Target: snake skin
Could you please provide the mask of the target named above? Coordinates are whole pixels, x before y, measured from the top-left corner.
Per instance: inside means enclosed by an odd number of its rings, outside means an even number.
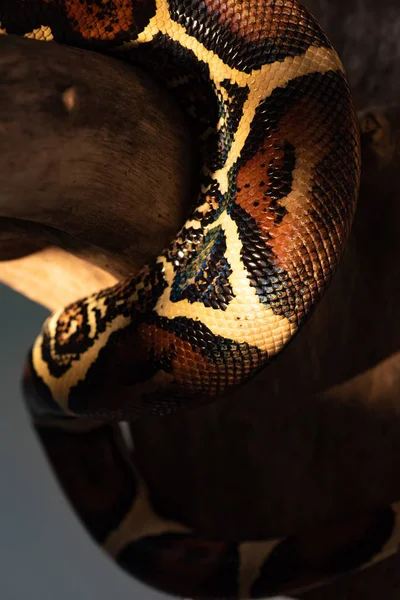
[[[211,0],[161,0],[151,1],[109,0],[12,0],[0,9],[1,26],[7,31],[110,52],[137,63],[169,87],[193,119],[202,149],[201,185],[190,216],[170,246],[135,277],[62,309],[48,320],[33,347],[30,362],[31,380],[48,412],[75,415],[91,414],[106,418],[137,417],[144,413],[167,414],[181,407],[196,406],[246,382],[293,338],[329,283],[344,248],[354,213],[359,180],[359,139],[354,108],[340,60],[318,25],[297,0],[246,0],[242,2]]]
[[[360,173],[359,140],[355,110],[340,60],[322,30],[298,0],[3,0],[0,5],[0,32],[83,47],[112,54],[143,67],[170,90],[192,118],[202,152],[201,184],[190,216],[170,246],[132,278],[68,306],[48,319],[33,347],[25,370],[25,390],[37,419],[40,436],[68,494],[93,537],[128,571],[164,591],[193,598],[254,598],[306,588],[346,570],[360,568],[398,549],[400,505],[388,506],[343,523],[284,540],[229,542],[201,539],[185,525],[163,518],[152,502],[149,491],[127,457],[115,423],[75,429],[76,416],[88,415],[108,420],[134,419],[144,414],[168,414],[180,407],[198,406],[249,380],[294,337],[327,287],[345,247],[355,209]],[[107,509],[109,487],[100,494],[81,494],[90,481],[82,462],[75,464],[75,478],[83,477],[80,487],[69,480],[63,457],[79,456],[84,447],[91,473],[109,474],[114,482],[111,505]],[[44,418],[64,418],[54,424]]]
[[[279,594],[295,595],[350,571],[362,569],[398,551],[400,543],[400,503],[364,511],[354,517],[310,530],[303,534],[280,539],[237,541],[207,539],[165,513],[133,465],[117,426],[109,424],[82,424],[78,418],[78,426],[74,421],[61,424],[41,422],[38,428],[39,435],[63,488],[94,540],[126,571],[147,584],[178,597],[202,600],[265,598]]]

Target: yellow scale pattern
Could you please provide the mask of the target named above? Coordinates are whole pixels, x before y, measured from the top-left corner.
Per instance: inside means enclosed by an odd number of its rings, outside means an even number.
[[[123,51],[150,41],[159,33],[165,34],[185,48],[191,50],[199,60],[206,62],[210,70],[210,75],[217,89],[224,94],[221,82],[227,79],[241,86],[247,85],[250,90],[234,140],[224,167],[209,175],[218,183],[222,194],[228,190],[228,174],[238,157],[249,134],[251,123],[260,102],[268,98],[276,88],[283,87],[296,76],[343,70],[336,52],[332,49],[312,46],[301,56],[289,56],[283,61],[265,65],[260,69],[249,74],[228,66],[213,52],[208,50],[193,37],[188,35],[182,26],[170,18],[167,0],[157,0],[157,11],[137,40],[125,44]],[[157,303],[156,311],[160,316],[169,318],[186,317],[205,324],[214,334],[232,339],[239,343],[246,342],[271,356],[279,352],[296,332],[296,325],[283,316],[274,314],[273,310],[260,303],[254,288],[250,286],[246,270],[240,257],[241,245],[236,224],[225,211],[217,221],[206,228],[205,233],[220,225],[224,229],[227,242],[226,257],[233,271],[230,282],[235,296],[223,314],[208,307],[184,300],[172,303],[169,299],[174,272],[173,265],[163,257],[159,258],[163,265],[168,286]],[[99,352],[113,333],[129,324],[129,319],[119,317],[108,324],[107,329],[70,369],[64,378],[59,379],[52,376],[41,354],[42,337],[37,338],[33,351],[33,360],[35,367],[51,390],[54,397],[68,413],[68,390],[86,377],[89,368],[96,360]],[[293,189],[284,202],[294,210],[309,193],[311,170],[300,163],[295,173]],[[216,384],[207,385],[204,381],[200,389],[210,395],[216,394]],[[59,315],[55,314],[48,323],[49,332],[55,331]],[[200,224],[195,219],[186,223],[186,227],[198,228]],[[202,374],[194,372],[193,379],[197,379]],[[136,301],[136,292],[129,301]],[[101,309],[101,302],[92,308]],[[41,30],[36,39],[42,39]],[[190,380],[185,384],[190,387]]]

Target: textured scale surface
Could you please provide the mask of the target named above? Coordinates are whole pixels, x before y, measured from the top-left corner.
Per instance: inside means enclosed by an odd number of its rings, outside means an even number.
[[[248,380],[291,340],[328,284],[344,248],[354,213],[359,176],[359,141],[354,109],[340,60],[316,22],[297,1],[270,0],[240,2],[158,0],[154,2],[53,1],[39,2],[20,0],[8,11],[3,8],[2,23],[7,31],[49,38],[49,28],[57,41],[108,51],[139,64],[167,85],[192,116],[202,149],[203,163],[200,188],[191,215],[169,247],[134,278],[61,310],[48,320],[31,353],[32,378],[55,412],[71,414],[138,415],[144,412],[163,414],[217,395]]]
[[[298,0],[3,0],[0,6],[0,32],[107,52],[140,66],[167,87],[192,118],[202,152],[201,184],[190,215],[172,243],[136,276],[64,308],[48,319],[33,347],[25,374],[26,389],[36,416],[72,418],[85,415],[114,420],[136,418],[143,414],[165,415],[181,407],[195,407],[245,383],[293,338],[327,287],[345,247],[355,209],[360,170],[358,126],[352,100],[341,62],[322,30]],[[262,597],[282,589],[305,586],[345,569],[357,568],[387,554],[399,544],[397,505],[361,517],[359,521],[293,539],[236,543],[203,540],[181,524],[165,520],[155,510],[141,477],[118,458],[110,468],[125,473],[119,509],[97,520],[87,507],[80,511],[89,530],[128,571],[168,591],[197,598]],[[75,452],[81,443],[107,449],[118,457],[121,448],[114,424],[75,431],[43,426],[42,437],[52,459],[58,442]]]

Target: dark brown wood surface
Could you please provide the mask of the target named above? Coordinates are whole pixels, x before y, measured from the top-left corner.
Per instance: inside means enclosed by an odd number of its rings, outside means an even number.
[[[196,177],[193,155],[195,151],[185,119],[169,96],[140,71],[120,61],[78,49],[0,34],[0,258],[18,257],[28,250],[57,244],[118,275],[142,265],[149,256],[160,251],[184,220]]]

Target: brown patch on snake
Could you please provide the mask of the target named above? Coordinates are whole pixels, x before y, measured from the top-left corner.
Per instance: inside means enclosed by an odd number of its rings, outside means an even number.
[[[272,184],[275,188],[280,182],[276,183],[272,181],[273,171],[278,169],[282,180],[282,171],[284,167],[285,151],[284,153],[285,138],[279,131],[272,133],[270,137],[266,139],[262,147],[239,171],[237,179],[237,188],[236,203],[240,205],[255,221],[261,232],[266,232],[270,233],[274,226],[274,219],[275,217],[271,195],[267,195]],[[288,183],[291,183],[291,171],[288,174]]]
[[[43,28],[50,28],[55,40],[64,43],[94,47],[98,45],[103,46],[113,46],[124,41],[135,39],[137,35],[147,24],[155,12],[155,3],[150,0],[28,0],[16,0],[12,8],[6,7],[5,15],[0,5],[0,19],[8,33],[30,33],[32,38],[44,39]]]
[[[333,241],[325,239],[318,220],[313,216],[312,211],[315,207],[315,197],[310,193],[313,186],[317,163],[330,151],[330,146],[320,143],[321,138],[325,142],[328,134],[324,119],[324,112],[317,100],[311,100],[308,95],[288,109],[279,122],[279,127],[268,136],[259,150],[238,172],[238,190],[236,201],[254,220],[260,233],[260,237],[272,252],[275,265],[284,270],[295,288],[303,286],[295,310],[296,319],[301,319],[304,314],[304,303],[309,303],[319,291],[319,280],[324,285],[336,257],[334,248],[339,247],[340,230],[335,231],[336,236]],[[285,285],[282,281],[275,290],[279,292],[280,286]],[[320,272],[319,276],[315,277],[316,272]]]
[[[179,337],[174,333],[151,324],[144,324],[139,327],[141,343],[151,357],[153,362],[160,368],[165,368],[172,376],[177,385],[192,393],[211,395],[222,393],[229,386],[238,385],[252,373],[265,359],[265,355],[250,347],[247,348],[248,355],[244,360],[239,348],[232,345],[229,352],[224,352],[223,360],[215,356],[214,361],[206,355],[202,349],[200,340],[198,347],[192,343]]]
[[[287,214],[283,219],[278,233],[272,237],[271,246],[280,263],[294,280],[304,270],[313,282],[304,293],[307,297],[307,290],[312,296],[314,291],[318,294],[326,284],[334,271],[349,231],[360,169],[358,158],[354,153],[358,135],[356,128],[351,124],[354,116],[349,110],[345,111],[341,105],[341,101],[338,97],[334,110],[328,109],[323,105],[312,102],[299,102],[293,119],[288,115],[281,120],[282,134],[296,147],[296,167],[293,173],[293,182],[292,191],[283,202]]]
[[[288,30],[295,28],[297,37],[312,36],[311,28],[312,20],[303,7],[299,5],[297,1],[287,0],[283,3],[273,2],[260,2],[260,0],[205,0],[205,5],[211,14],[218,13],[218,22],[222,25],[227,25],[236,36],[242,38],[248,42],[257,42],[267,39],[273,39],[277,45],[288,36]]]
[[[215,393],[220,383],[221,374],[218,369],[218,366],[206,357],[201,355],[199,348],[194,347],[188,342],[181,339],[172,332],[164,330],[152,324],[143,324],[139,328],[143,346],[146,350],[147,354],[154,353],[154,360],[162,366],[164,364],[166,368],[170,371],[174,379],[178,384],[185,385],[190,392],[202,392]]]
[[[267,122],[265,139],[256,153],[249,157],[238,172],[238,187],[236,202],[254,221],[259,231],[260,242],[270,254],[274,267],[284,271],[285,275],[275,292],[283,292],[290,285],[287,304],[297,297],[296,303],[289,308],[299,322],[309,307],[318,297],[328,282],[335,267],[348,231],[359,171],[358,158],[354,152],[357,142],[357,132],[353,124],[354,115],[341,101],[346,87],[341,74],[332,72],[325,75],[326,80],[332,78],[335,85],[326,93],[323,87],[318,90],[316,78],[303,79],[305,89],[294,92],[298,95],[297,101],[289,105],[280,118],[276,126]],[[280,103],[272,98],[268,107],[270,111],[279,110]]]
[[[130,0],[111,0],[107,2],[102,2],[101,0],[89,2],[80,2],[80,0],[66,0],[65,5],[65,11],[68,18],[72,24],[75,31],[80,34],[87,40],[106,40],[110,41],[123,32],[129,32],[134,25],[132,3]]]
[[[312,211],[316,203],[315,198],[310,192],[314,184],[314,179],[318,173],[317,166],[330,151],[335,129],[331,129],[324,123],[325,113],[318,101],[307,99],[299,101],[282,119],[280,123],[280,148],[286,140],[295,150],[295,162],[293,174],[293,182],[289,193],[282,201],[282,205],[287,211],[280,224],[273,230],[269,229],[272,237],[271,245],[280,265],[288,271],[297,271],[309,263],[309,268],[315,270],[311,263],[316,259],[326,272],[332,267],[327,252],[335,253],[334,249],[339,246],[339,240],[342,233],[338,230],[334,230],[335,239],[331,241],[331,249],[327,250],[325,237],[327,233],[321,229],[320,224],[313,216]],[[323,264],[326,258],[327,262]]]
[[[304,244],[310,224],[308,212],[314,199],[310,194],[317,163],[329,152],[329,144],[324,143],[329,132],[322,122],[324,115],[320,109],[318,101],[307,98],[298,102],[287,111],[280,121],[279,128],[266,138],[262,147],[238,172],[238,190],[236,201],[255,221],[261,232],[268,238],[281,266],[286,269],[292,265],[292,261],[296,256],[291,240],[302,238]],[[286,157],[291,149],[291,160]],[[322,250],[320,241],[317,249]],[[277,218],[280,210],[281,218]]]

